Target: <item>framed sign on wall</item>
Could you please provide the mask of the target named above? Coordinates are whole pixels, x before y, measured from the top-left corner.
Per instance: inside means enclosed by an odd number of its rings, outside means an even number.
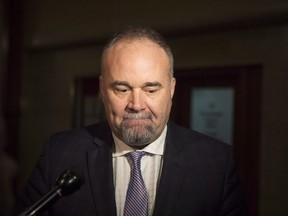
[[[231,87],[198,87],[191,89],[190,108],[190,128],[215,138],[231,145],[233,144],[234,117],[234,89]]]

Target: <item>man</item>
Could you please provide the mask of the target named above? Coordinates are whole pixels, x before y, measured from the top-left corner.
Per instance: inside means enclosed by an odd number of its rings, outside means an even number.
[[[18,211],[32,204],[43,196],[51,187],[62,171],[71,166],[77,166],[83,170],[86,182],[78,191],[71,195],[62,198],[48,210],[49,215],[151,215],[159,216],[165,215],[246,215],[243,198],[238,178],[235,173],[231,148],[227,145],[203,135],[178,126],[168,121],[174,93],[176,81],[173,75],[173,57],[170,49],[163,38],[156,32],[150,29],[140,28],[133,28],[119,34],[111,40],[104,50],[102,58],[102,68],[100,80],[100,88],[106,112],[107,122],[53,135],[48,141],[24,192],[20,199]],[[134,175],[134,169],[137,165],[142,170],[137,174],[141,182],[141,189],[134,193],[134,198],[130,197],[132,179]],[[139,165],[133,164],[130,152],[144,152]],[[134,203],[141,206],[133,213],[128,214],[130,210],[135,210]],[[140,196],[144,204],[137,203]]]

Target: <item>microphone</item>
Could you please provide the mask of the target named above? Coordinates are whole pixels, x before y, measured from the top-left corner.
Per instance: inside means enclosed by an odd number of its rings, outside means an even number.
[[[57,179],[54,186],[53,186],[51,190],[32,206],[27,210],[19,215],[20,216],[31,216],[36,215],[40,212],[46,211],[48,207],[52,205],[57,201],[63,196],[66,196],[71,194],[80,189],[80,188],[84,183],[84,176],[82,171],[77,167],[71,167],[62,173]]]

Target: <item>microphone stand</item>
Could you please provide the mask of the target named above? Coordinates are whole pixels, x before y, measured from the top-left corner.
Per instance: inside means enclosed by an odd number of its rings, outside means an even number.
[[[54,187],[38,201],[32,206],[27,210],[19,215],[20,216],[33,216],[38,214],[41,210],[46,209],[47,206],[48,208],[48,205],[52,205],[62,196],[61,193],[61,188],[57,187]]]
[[[19,215],[17,216],[32,216],[36,215],[40,212],[42,212],[52,205],[64,195],[65,196],[69,195],[80,189],[81,185],[85,184],[84,183],[84,176],[82,172],[79,168],[75,167],[71,167],[71,168],[62,173],[56,181],[55,186],[38,201],[33,205],[25,211]]]

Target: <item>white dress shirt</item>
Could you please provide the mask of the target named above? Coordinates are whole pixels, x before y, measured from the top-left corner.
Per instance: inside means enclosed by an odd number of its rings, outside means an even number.
[[[149,200],[148,201],[149,215],[152,215],[154,207],[157,188],[158,180],[160,179],[160,175],[163,161],[163,157],[166,135],[167,129],[167,125],[163,131],[159,138],[141,150],[152,154],[146,155],[142,157],[141,162],[141,170],[145,185],[147,189],[148,193]],[[124,207],[127,189],[129,184],[131,168],[127,158],[123,155],[135,150],[124,143],[120,140],[113,134],[113,137],[115,145],[115,150],[113,153],[113,171],[114,177],[115,195],[117,211],[117,216],[122,216],[124,211]]]

